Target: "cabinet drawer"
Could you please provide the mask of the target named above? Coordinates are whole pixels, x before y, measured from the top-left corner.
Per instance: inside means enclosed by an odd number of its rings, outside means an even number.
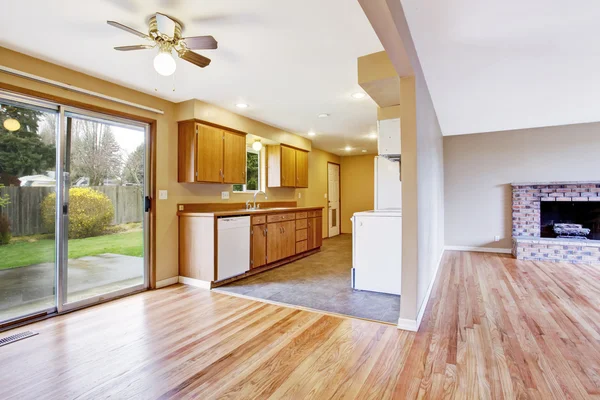
[[[304,241],[298,242],[296,244],[296,254],[298,254],[307,251],[307,242],[305,239]]]
[[[300,213],[296,213],[296,219],[303,219],[307,218],[307,212],[298,212]]]
[[[266,224],[266,215],[260,215],[258,216],[253,216],[252,219],[252,225]]]
[[[306,228],[307,226],[307,219],[302,219],[300,220],[296,220],[296,228],[297,230]]]
[[[293,213],[284,213],[286,214],[281,214],[267,215],[267,222],[270,223],[278,222],[283,221],[294,220],[295,218],[295,214]]]
[[[296,241],[299,242],[307,239],[307,229],[301,229],[296,231]]]
[[[316,210],[314,211],[309,211],[308,213],[308,217],[317,217],[322,216],[322,210]]]

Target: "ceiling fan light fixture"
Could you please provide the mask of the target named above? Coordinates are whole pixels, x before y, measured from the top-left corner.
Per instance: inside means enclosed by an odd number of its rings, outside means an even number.
[[[7,118],[3,123],[4,128],[9,131],[12,132],[19,130],[21,127],[19,121],[13,118]]]
[[[261,142],[260,139],[257,139],[253,142],[252,147],[255,151],[260,151],[262,148],[263,147]]]
[[[176,64],[175,60],[172,55],[170,49],[161,49],[157,55],[155,56],[153,64],[156,72],[163,76],[170,76],[175,72],[176,68]]]

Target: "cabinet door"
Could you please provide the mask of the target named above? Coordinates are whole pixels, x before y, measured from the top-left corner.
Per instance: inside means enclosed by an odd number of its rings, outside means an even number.
[[[296,150],[296,187],[303,188],[308,188],[308,153],[300,150]]]
[[[223,131],[213,127],[197,124],[197,141],[196,139],[197,153],[196,166],[197,172],[196,181],[203,182],[209,182],[222,183],[223,155]]]
[[[244,135],[230,132],[224,131],[224,137],[223,144],[224,148],[223,163],[223,172],[224,178],[222,182],[232,184],[246,184],[246,139]]]
[[[281,258],[286,258],[295,255],[296,251],[296,232],[295,221],[288,221],[279,223],[282,228],[280,244],[281,248]]]
[[[282,258],[280,249],[281,249],[280,243],[281,239],[282,232],[281,227],[281,223],[271,223],[267,225],[267,258],[266,262],[271,263],[277,261]]]
[[[292,148],[284,146],[281,146],[281,187],[296,187],[296,150]]]
[[[307,235],[307,250],[312,250],[316,248],[321,247],[322,243],[322,217],[312,217],[308,218]]]
[[[266,229],[268,225],[264,224],[252,226],[252,234],[251,236],[252,240],[251,253],[252,251],[251,258],[252,262],[250,268],[257,268],[262,266],[266,264],[266,258],[267,238]]]

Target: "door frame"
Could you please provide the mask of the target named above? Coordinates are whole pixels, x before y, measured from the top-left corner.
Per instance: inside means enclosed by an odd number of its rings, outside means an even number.
[[[338,218],[339,224],[339,232],[338,236],[342,234],[341,224],[342,212],[342,199],[341,193],[342,195],[341,171],[341,164],[329,161],[327,161],[327,167],[326,171],[327,175],[327,202],[326,206],[327,212],[326,210],[327,233],[327,238],[330,238],[329,225],[329,199],[330,195],[329,190],[329,164],[336,165],[338,166],[338,173],[339,195],[339,220]]]
[[[156,288],[156,210],[157,206],[156,169],[157,151],[156,147],[157,135],[157,120],[109,108],[94,105],[11,84],[0,82],[0,91],[4,92],[9,95],[19,96],[32,102],[40,101],[53,104],[59,107],[58,129],[60,130],[65,109],[74,110],[72,109],[103,115],[109,119],[112,118],[129,120],[135,123],[148,124],[146,135],[148,141],[146,158],[149,163],[147,170],[149,174],[148,181],[148,194],[150,198],[150,209],[147,213],[148,228],[147,239],[148,247],[146,251],[148,257],[146,275],[144,286],[140,291]],[[68,312],[91,305],[113,300],[133,293],[124,293],[118,291],[110,294],[112,297],[100,296],[92,302],[85,300],[77,304],[77,307],[70,307],[61,311],[57,308],[61,305],[57,302],[55,311],[42,315],[29,315],[0,324],[0,331],[2,331],[57,315],[63,312]],[[62,139],[59,135],[57,143]],[[56,288],[58,301],[58,288]]]

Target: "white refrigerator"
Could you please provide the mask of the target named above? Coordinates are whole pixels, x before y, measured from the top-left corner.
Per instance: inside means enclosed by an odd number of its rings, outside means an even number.
[[[400,160],[391,160],[385,157],[377,156],[374,161],[375,164],[374,169],[374,202],[375,210],[401,210],[402,206],[402,186],[400,178]]]
[[[354,289],[399,295],[401,295],[402,229],[402,210],[375,210],[371,211],[354,213],[352,220],[353,224],[353,256],[352,285]]]

